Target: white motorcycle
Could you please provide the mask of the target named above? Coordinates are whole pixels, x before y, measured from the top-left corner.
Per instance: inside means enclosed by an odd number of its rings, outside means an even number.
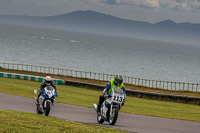
[[[102,124],[105,121],[109,122],[110,125],[115,125],[116,122],[118,117],[118,113],[125,99],[124,99],[125,97],[123,92],[124,91],[119,88],[115,88],[117,87],[113,88],[112,89],[111,96],[106,96],[106,100],[104,100],[104,102],[102,104],[100,108],[100,112],[97,113],[97,119],[98,123]],[[97,111],[97,105],[95,104],[93,104],[95,110]]]
[[[44,89],[43,93],[40,95],[39,100],[39,105],[36,104],[37,112],[39,114],[46,114],[44,115],[48,116],[52,106],[55,100],[56,95],[54,87],[50,86],[46,86]],[[34,93],[37,93],[37,90],[35,90]]]

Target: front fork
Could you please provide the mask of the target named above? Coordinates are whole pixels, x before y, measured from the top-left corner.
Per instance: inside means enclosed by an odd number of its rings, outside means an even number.
[[[50,104],[50,109],[52,106],[52,101],[48,100],[45,100],[44,104],[44,108],[46,108],[46,103],[49,102]]]
[[[110,109],[110,113],[109,118],[112,114],[113,104],[111,104]]]

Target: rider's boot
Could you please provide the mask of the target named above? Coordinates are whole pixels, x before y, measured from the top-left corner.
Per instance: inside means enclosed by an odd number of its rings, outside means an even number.
[[[100,111],[100,109],[101,105],[99,103],[97,106],[97,113],[101,112]]]
[[[39,106],[39,98],[41,94],[41,90],[39,90],[39,92],[38,96],[36,100],[36,105]]]
[[[99,102],[97,106],[97,113],[100,113],[101,108],[101,104],[102,104],[104,100],[103,96],[100,96],[99,98]]]
[[[36,105],[39,106],[39,95],[36,99]]]

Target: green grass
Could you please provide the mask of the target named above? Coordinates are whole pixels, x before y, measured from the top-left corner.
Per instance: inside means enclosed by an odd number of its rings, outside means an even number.
[[[127,98],[125,104],[120,111],[122,112],[138,114],[145,115],[160,117],[163,117],[175,119],[180,119],[200,122],[200,106],[198,105],[187,104],[172,102],[161,101],[144,99],[136,98],[127,96]],[[58,97],[56,98],[56,102],[82,106],[87,107],[92,107],[92,104],[98,102],[99,97],[102,93],[102,91],[95,90],[84,88],[75,87],[62,85],[58,85],[57,87],[58,91]],[[0,78],[0,92],[28,97],[35,97],[34,93],[33,95],[33,90],[39,88],[40,84],[39,82],[20,80],[16,79]]]
[[[124,131],[108,128],[101,127],[89,125],[90,124],[83,124],[79,123],[71,122],[64,121],[56,118],[43,116],[44,115],[39,115],[30,113],[20,112],[14,111],[0,110],[0,121],[1,119],[0,126],[0,132],[9,132],[7,133],[14,132],[19,132],[32,133],[39,132],[58,133],[60,132],[65,133],[63,132],[72,133],[88,133],[86,132],[93,133],[101,133],[105,132],[114,133],[122,133],[126,131]]]

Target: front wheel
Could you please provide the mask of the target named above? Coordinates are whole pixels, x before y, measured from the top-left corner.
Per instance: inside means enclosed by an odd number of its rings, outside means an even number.
[[[47,101],[46,106],[46,108],[44,109],[44,113],[47,117],[49,115],[50,109],[50,102]]]
[[[97,119],[98,123],[102,124],[104,121],[99,113],[97,115]]]
[[[117,121],[119,108],[113,108],[111,114],[109,118],[109,124],[111,125],[115,125],[116,121]]]

